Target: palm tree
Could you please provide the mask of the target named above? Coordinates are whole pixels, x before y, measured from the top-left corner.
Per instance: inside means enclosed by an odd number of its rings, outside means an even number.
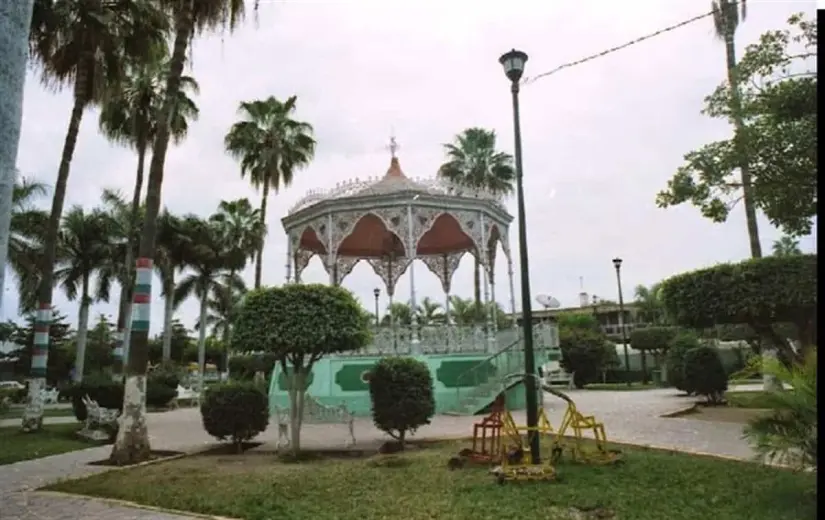
[[[792,237],[785,235],[773,243],[773,256],[793,256],[802,254],[802,253],[799,247],[799,242]]]
[[[172,15],[175,37],[166,80],[165,95],[158,115],[156,133],[153,143],[145,203],[145,214],[137,261],[136,292],[133,300],[140,300],[140,305],[147,305],[150,295],[139,282],[151,279],[152,261],[156,252],[157,221],[159,213],[165,161],[171,135],[171,121],[181,83],[188,46],[196,33],[218,27],[234,28],[243,16],[245,4],[242,0],[157,0]],[[123,415],[111,456],[113,462],[121,464],[136,463],[150,458],[150,449],[144,414],[145,395],[143,389],[147,367],[149,334],[149,312],[142,312],[146,319],[141,321],[139,330],[133,330],[130,339],[130,354],[127,364]],[[139,295],[137,289],[144,289]]]
[[[75,206],[64,216],[60,234],[59,249],[59,260],[54,277],[59,281],[69,300],[80,298],[76,339],[76,352],[74,382],[81,382],[83,377],[90,305],[93,301],[91,290],[91,283],[93,278],[107,262],[110,251],[109,242],[110,231],[108,215],[98,210],[87,212],[80,206]],[[108,285],[99,283],[96,299],[108,301]]]
[[[731,99],[730,109],[734,124],[734,145],[737,149],[743,194],[743,202],[745,211],[752,258],[760,258],[762,253],[756,217],[756,206],[752,191],[752,184],[749,164],[743,141],[745,138],[743,117],[741,107],[741,96],[737,74],[737,65],[735,43],[735,34],[740,22],[746,18],[747,10],[747,0],[712,0],[712,6],[715,35],[725,43],[727,76],[730,87]]]
[[[174,298],[174,293],[176,285],[176,272],[182,269],[185,261],[184,254],[184,247],[183,224],[179,218],[165,210],[158,219],[158,235],[154,266],[161,281],[162,290],[161,294],[164,298],[164,320],[162,344],[162,358],[165,362],[171,359],[175,307]]]
[[[13,197],[16,184],[16,163],[22,118],[23,96],[26,73],[28,30],[33,8],[33,0],[19,0],[15,2],[7,2],[0,14],[0,30],[5,36],[0,43],[0,63],[3,63],[4,72],[0,77],[0,90],[3,94],[0,109],[3,118],[0,122],[0,173],[0,292],[4,295],[6,265],[9,259],[9,244],[2,239],[9,236],[13,211]]]
[[[445,321],[445,315],[441,304],[432,300],[431,298],[425,297],[422,301],[420,306],[418,320],[421,325],[432,325],[442,323]]]
[[[660,298],[660,288],[659,284],[655,284],[648,288],[643,285],[637,285],[634,290],[636,303],[641,319],[646,323],[654,325],[661,325],[665,323],[664,306]]]
[[[450,296],[450,312],[453,324],[460,326],[470,326],[485,322],[485,310],[482,304],[471,299],[464,299],[458,296]]]
[[[239,111],[244,120],[235,123],[225,137],[225,147],[228,153],[241,163],[241,177],[248,175],[253,187],[261,189],[262,195],[260,210],[262,222],[266,223],[267,201],[270,189],[274,189],[276,194],[281,186],[288,187],[291,183],[295,171],[308,165],[313,158],[316,143],[313,136],[313,130],[310,124],[292,119],[297,97],[293,96],[282,102],[273,97],[262,100],[240,103]],[[261,284],[263,243],[262,241],[256,257],[254,287],[259,288]]]
[[[79,2],[72,0],[35,0],[30,31],[30,46],[32,58],[41,70],[44,84],[60,87],[70,85],[73,90],[73,104],[54,189],[50,215],[45,235],[40,284],[38,291],[38,312],[44,313],[40,318],[47,322],[51,307],[57,244],[72,157],[76,146],[82,116],[86,108],[100,101],[105,90],[111,85],[119,83],[125,61],[139,61],[151,47],[164,39],[168,28],[168,19],[152,2],[141,0],[113,0],[105,2]],[[43,337],[44,343],[37,345],[40,356],[33,356],[32,373],[33,381],[29,386],[31,408],[23,417],[23,430],[28,431],[38,430],[42,423],[42,407],[35,406],[44,383],[48,344],[48,337]]]
[[[36,307],[36,292],[40,278],[37,266],[42,258],[43,238],[48,218],[48,214],[34,206],[34,201],[47,194],[48,189],[45,184],[24,178],[14,184],[12,192],[11,214],[7,253],[8,265],[16,276],[20,301],[20,312],[26,312],[33,311]]]
[[[165,43],[152,50],[151,57],[143,62],[128,64],[125,75],[120,84],[106,93],[102,102],[99,123],[101,132],[111,140],[134,148],[137,154],[137,168],[130,211],[128,220],[131,230],[127,232],[131,246],[125,249],[127,255],[121,260],[125,268],[119,280],[121,289],[116,336],[120,349],[129,338],[132,293],[134,288],[134,260],[139,236],[134,231],[139,225],[140,198],[144,180],[144,170],[146,154],[157,132],[157,118],[162,100],[165,99],[164,81],[168,67],[168,52]],[[171,138],[176,144],[182,142],[188,133],[189,121],[196,121],[200,111],[188,93],[198,94],[199,84],[191,77],[182,75],[176,97],[170,128]]]
[[[183,226],[186,242],[184,246],[185,266],[192,271],[179,282],[174,291],[174,303],[176,307],[192,295],[198,298],[200,306],[198,322],[199,326],[198,352],[199,368],[199,388],[203,390],[203,377],[205,369],[205,346],[209,297],[219,286],[226,286],[231,290],[244,291],[245,287],[237,272],[245,262],[245,258],[231,254],[222,228],[212,220],[207,221],[191,216],[184,219]]]
[[[455,137],[453,142],[444,144],[446,162],[441,165],[438,171],[439,176],[448,180],[458,186],[474,189],[482,189],[497,195],[505,196],[513,193],[515,178],[515,169],[512,155],[496,150],[496,136],[495,131],[474,127],[466,129]],[[479,254],[478,250],[475,255],[474,272],[474,296],[476,304],[481,304],[481,272]]]

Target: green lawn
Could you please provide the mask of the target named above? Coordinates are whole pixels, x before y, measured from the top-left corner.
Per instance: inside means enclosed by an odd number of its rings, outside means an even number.
[[[74,416],[74,411],[70,408],[44,408],[44,417],[67,417]],[[14,419],[21,418],[25,409],[24,407],[14,407],[3,412],[0,412],[0,420],[7,419]]]
[[[639,382],[635,382],[628,385],[625,383],[594,383],[585,385],[585,390],[610,391],[632,391],[656,389],[657,388],[661,388],[651,383],[644,385]]]
[[[739,408],[764,409],[771,408],[766,402],[766,392],[762,391],[746,391],[744,392],[728,391],[725,395],[729,406]]]
[[[241,455],[201,455],[54,484],[47,489],[127,500],[154,506],[252,520],[287,518],[291,520],[373,520],[402,517],[409,520],[473,520],[523,518],[561,519],[572,518],[598,518],[594,516],[570,516],[571,507],[580,510],[601,509],[602,517],[629,520],[692,520],[710,518],[717,520],[807,520],[816,517],[816,475],[776,469],[745,462],[736,462],[649,450],[624,448],[624,464],[610,467],[592,467],[564,462],[558,465],[559,481],[497,484],[485,467],[450,471],[445,464],[465,443],[445,443],[400,455],[379,456],[357,460],[330,459],[299,463],[283,463],[276,455],[252,452]]]
[[[41,431],[34,433],[23,433],[19,426],[0,428],[0,465],[6,464],[74,451],[95,446],[92,442],[77,437],[76,432],[82,427],[78,422],[77,423],[63,424],[44,425]]]
[[[762,384],[763,382],[762,378],[754,378],[750,379],[731,379],[727,382],[729,386],[738,385]]]

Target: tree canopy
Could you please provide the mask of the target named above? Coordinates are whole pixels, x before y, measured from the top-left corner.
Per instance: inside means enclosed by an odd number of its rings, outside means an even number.
[[[809,235],[817,209],[817,74],[815,64],[818,28],[799,14],[789,18],[787,29],[765,32],[756,43],[748,46],[737,68],[737,80],[741,95],[741,108],[744,125],[741,148],[750,166],[754,201],[773,224],[792,236]],[[700,209],[703,216],[717,222],[724,222],[732,209],[742,198],[742,186],[736,175],[740,161],[732,138],[710,143],[685,155],[685,163],[668,182],[667,188],[658,194],[655,202],[663,208],[688,202]],[[715,118],[731,119],[731,88],[725,82],[706,98],[703,113]]]

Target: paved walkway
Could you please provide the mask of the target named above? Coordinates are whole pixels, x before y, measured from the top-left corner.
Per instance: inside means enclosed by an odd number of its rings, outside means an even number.
[[[671,389],[617,392],[577,390],[567,391],[582,413],[595,416],[603,422],[610,440],[656,446],[691,452],[703,452],[738,458],[751,458],[753,453],[741,437],[741,425],[733,423],[717,423],[686,418],[664,419],[661,415],[691,405],[692,399],[680,397]],[[106,471],[106,467],[88,466],[89,462],[107,458],[111,447],[97,447],[85,450],[2,466],[0,470],[0,519],[109,520],[151,519],[166,520],[191,518],[110,505],[90,499],[62,497],[34,492],[38,488],[68,477],[76,478]],[[197,407],[149,415],[150,440],[154,449],[193,451],[216,443],[203,430],[200,415]],[[430,425],[420,428],[415,438],[452,437],[469,435],[476,417],[437,416]],[[346,438],[345,426],[338,425],[305,425],[302,430],[302,446],[307,449],[343,446]],[[376,429],[369,418],[360,418],[356,420],[355,431],[359,447],[377,446],[387,438]],[[565,403],[548,394],[544,402],[551,424],[558,425],[565,410]],[[277,436],[277,429],[273,427],[256,439],[265,443],[256,450],[273,449]],[[760,390],[762,385],[747,385],[734,390]],[[524,412],[514,412],[516,422],[524,423]],[[51,418],[46,422],[57,422],[60,418]]]

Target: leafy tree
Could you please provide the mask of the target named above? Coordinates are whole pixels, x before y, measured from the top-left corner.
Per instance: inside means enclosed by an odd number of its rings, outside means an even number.
[[[667,359],[666,363],[667,371],[667,382],[672,386],[689,394],[692,393],[685,376],[685,360],[687,352],[700,346],[699,341],[694,332],[690,331],[682,330],[671,340],[667,350]]]
[[[56,87],[71,86],[73,94],[73,104],[53,192],[52,206],[44,237],[38,293],[39,309],[51,309],[57,244],[72,157],[76,146],[82,117],[85,109],[100,101],[108,85],[120,83],[124,61],[129,60],[139,61],[147,54],[147,50],[165,38],[169,20],[156,8],[155,3],[138,0],[114,0],[106,2],[79,2],[71,0],[35,0],[30,31],[30,55],[40,70],[44,84]],[[23,415],[23,430],[38,431],[43,423],[41,411],[33,409]],[[43,384],[42,375],[34,366],[29,390],[32,403]],[[48,345],[42,345],[44,355],[48,357]]]
[[[85,365],[88,369],[88,373],[97,372],[102,372],[112,367],[114,361],[111,347],[114,334],[114,326],[104,314],[99,314],[95,324],[88,334]]]
[[[316,144],[311,124],[293,119],[297,96],[291,96],[284,103],[272,96],[266,99],[240,103],[239,111],[243,119],[233,125],[225,137],[225,148],[230,155],[240,161],[242,177],[247,176],[254,187],[261,189],[260,220],[265,223],[267,214],[267,202],[270,189],[274,189],[276,193],[282,185],[287,188],[291,183],[295,172],[308,165],[313,158]],[[255,269],[255,289],[261,287],[263,239],[258,245]]]
[[[52,354],[48,360],[46,380],[50,385],[55,385],[68,379],[74,360],[73,352],[68,348],[71,332],[70,324],[66,321],[66,316],[53,308],[51,324],[49,328],[49,337]],[[13,365],[15,375],[22,376],[28,373],[31,365],[32,354],[34,347],[34,334],[35,317],[34,313],[29,313],[24,316],[24,325],[18,326],[11,336],[10,341],[21,348],[10,353],[19,360]]]
[[[616,363],[616,354],[614,344],[610,343],[593,316],[589,314],[571,314],[559,316],[559,340],[562,353],[561,366],[568,372],[573,374],[573,383],[578,388],[583,388],[586,384],[598,381],[599,375],[605,370]]]
[[[667,189],[657,195],[657,205],[665,207],[689,202],[700,209],[705,217],[717,222],[725,221],[731,209],[743,197],[748,181],[734,177],[736,169],[746,163],[749,168],[750,197],[754,206],[762,210],[771,222],[792,237],[810,233],[817,210],[817,128],[816,109],[817,75],[813,64],[806,61],[816,56],[817,33],[816,26],[797,15],[789,19],[790,29],[768,32],[762,35],[758,43],[748,46],[736,69],[735,82],[721,85],[706,101],[705,113],[716,118],[736,118],[740,115],[743,123],[736,139],[713,142],[686,155],[686,162],[668,183]],[[755,249],[754,235],[750,232],[752,253]],[[737,113],[736,103],[741,105]]]
[[[778,349],[780,357],[788,361],[802,359],[804,352],[816,346],[817,314],[817,258],[814,254],[784,257],[773,256],[732,264],[723,264],[671,277],[662,283],[662,298],[668,313],[679,326],[699,329],[725,324],[746,324],[768,343]],[[791,322],[795,327],[802,347],[798,353],[774,325]]]
[[[438,176],[447,179],[457,186],[473,189],[482,189],[498,195],[511,195],[514,189],[515,171],[513,156],[496,150],[496,136],[494,131],[476,127],[466,129],[455,137],[453,142],[444,144],[446,162],[441,165],[438,171]],[[477,305],[481,305],[481,265],[477,251],[474,266],[474,298]]]
[[[802,253],[799,247],[799,241],[789,236],[785,235],[773,243],[773,256],[788,256],[801,255]]]
[[[142,232],[139,248],[138,264],[150,269],[156,252],[157,224],[160,206],[165,161],[171,135],[171,124],[180,87],[189,44],[197,33],[217,27],[233,29],[243,16],[245,4],[243,0],[157,0],[172,16],[175,36],[166,79],[165,94],[158,113],[156,134],[152,147],[152,159],[150,164]],[[133,330],[130,339],[129,357],[126,368],[126,389],[124,403],[124,412],[121,418],[122,425],[112,451],[111,459],[116,463],[125,464],[147,460],[150,456],[149,438],[144,415],[145,381],[148,360],[149,322],[140,322],[140,330]]]
[[[357,350],[366,346],[370,340],[370,317],[351,293],[340,287],[315,284],[290,284],[282,287],[257,289],[247,295],[238,315],[232,338],[232,350],[245,352],[266,350],[278,358],[289,385],[291,437],[292,448],[297,454],[300,450],[300,432],[303,415],[303,404],[307,377],[316,361],[328,354]]]
[[[99,284],[93,299],[91,283],[105,263],[110,252],[108,220],[103,212],[97,211],[86,212],[81,206],[75,206],[64,216],[59,245],[61,259],[54,274],[55,279],[59,281],[69,300],[80,299],[78,314],[78,326],[76,338],[76,353],[74,381],[79,382],[83,380],[90,305],[96,299],[108,301],[110,288],[105,284]]]
[[[167,337],[166,330],[162,335],[151,340],[149,348],[149,361],[154,365],[166,360],[170,360],[178,363],[182,363],[187,360],[183,354],[194,348],[195,354],[193,360],[197,360],[197,347],[193,339],[190,335],[190,331],[177,319],[173,319],[169,328],[169,357],[165,356],[164,352],[165,348],[163,344]]]
[[[421,303],[418,312],[418,322],[422,325],[430,325],[445,323],[445,316],[442,305],[428,297],[425,297]]]
[[[657,361],[660,361],[667,352],[670,343],[679,330],[674,327],[653,326],[632,330],[629,340],[631,347],[635,350],[640,351],[642,358],[642,369],[644,372],[644,380],[647,381],[646,366],[645,359],[647,354],[651,353]]]
[[[372,406],[373,420],[377,428],[398,440],[400,446],[403,451],[407,433],[414,433],[420,426],[428,424],[435,412],[435,402],[432,377],[428,365],[413,358],[382,358],[369,372],[369,389]]]

